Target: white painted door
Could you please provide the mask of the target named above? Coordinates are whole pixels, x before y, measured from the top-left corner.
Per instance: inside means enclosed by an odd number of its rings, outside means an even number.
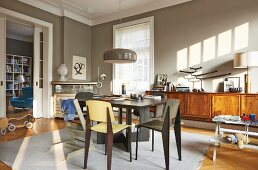
[[[0,62],[0,96],[1,100],[0,101],[0,117],[5,117],[6,115],[6,85],[5,81],[6,57],[6,19],[0,17]]]
[[[34,67],[33,74],[33,115],[37,118],[43,117],[43,34],[42,29],[36,26],[34,28],[34,56],[33,69]]]

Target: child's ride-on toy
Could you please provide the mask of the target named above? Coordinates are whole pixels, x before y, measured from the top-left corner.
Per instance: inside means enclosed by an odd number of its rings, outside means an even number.
[[[17,128],[21,127],[25,127],[29,129],[33,127],[33,123],[35,122],[35,119],[33,115],[29,114],[22,117],[18,118],[9,118],[8,129],[8,131],[12,132],[13,131]],[[25,120],[24,123],[19,125],[20,124],[16,125],[14,123],[14,121],[23,120],[23,119]]]
[[[4,117],[0,117],[0,136],[3,135],[7,134],[6,133],[6,129],[8,126],[8,119]]]

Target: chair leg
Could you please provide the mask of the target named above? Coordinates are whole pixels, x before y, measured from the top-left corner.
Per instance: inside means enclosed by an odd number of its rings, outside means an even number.
[[[103,154],[107,155],[107,147],[108,135],[106,133],[105,140],[105,153]]]
[[[84,155],[85,153],[84,158],[84,169],[88,168],[87,167],[88,156],[89,148],[90,144],[91,132],[90,130],[86,130],[85,141],[85,148]]]
[[[164,130],[162,133],[163,146],[165,161],[166,166],[166,170],[169,170],[169,130],[167,131],[168,130]]]
[[[107,170],[111,170],[112,160],[112,154],[113,140],[113,134],[106,134],[107,136],[107,143],[106,141],[107,149]]]
[[[182,160],[181,149],[181,131],[179,131],[179,130],[175,128],[174,130],[176,142],[177,147],[178,157],[180,161]]]
[[[128,143],[127,147],[128,145],[128,149],[130,156],[130,162],[132,162],[132,155],[131,142],[131,127],[130,127],[128,128],[127,129],[127,139]]]
[[[137,127],[136,140],[136,153],[135,160],[137,160],[138,152],[138,139],[139,131],[139,127]]]
[[[181,123],[180,114],[178,111],[174,127],[174,130],[176,142],[178,154],[178,157],[180,161],[182,160],[181,147]]]
[[[152,151],[154,151],[154,130],[152,128]]]

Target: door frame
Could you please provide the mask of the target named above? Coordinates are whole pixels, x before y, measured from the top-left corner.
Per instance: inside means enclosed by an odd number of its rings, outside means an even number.
[[[52,72],[53,52],[53,24],[33,17],[4,8],[0,7],[0,17],[2,13],[2,17],[8,19],[9,18],[13,20],[14,19],[18,19],[18,20],[31,23],[31,24],[40,26],[44,29],[47,34],[47,44],[48,46],[46,51],[47,51],[45,56],[47,56],[43,65],[44,69],[43,74],[44,74],[43,83],[44,86],[43,91],[43,104],[42,102],[43,108],[43,115],[41,115],[45,118],[49,118],[53,117],[53,106],[52,87],[51,83],[52,79]]]
[[[5,18],[0,16],[0,37],[3,37],[3,39],[0,39],[0,56],[6,56],[6,24],[6,20]],[[5,75],[1,75],[0,82],[1,83],[0,88],[0,96],[5,96],[3,100],[1,101],[0,106],[0,117],[6,117],[6,77]],[[0,67],[0,73],[5,73],[6,71],[6,60],[5,58],[4,62],[1,62]],[[2,29],[3,28],[5,29]]]

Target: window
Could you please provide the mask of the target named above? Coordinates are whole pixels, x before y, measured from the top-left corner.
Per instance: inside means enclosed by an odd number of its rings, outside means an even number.
[[[153,78],[154,72],[153,74],[154,66],[153,68],[154,48],[154,17],[150,17],[139,20],[117,25],[115,25],[113,29],[114,39],[114,48],[125,48],[133,50],[137,53],[137,59],[136,63],[124,64],[113,64],[113,94],[121,94],[121,89],[123,83],[126,88],[126,94],[135,93],[142,93],[145,91],[150,89],[150,86],[153,82]]]

